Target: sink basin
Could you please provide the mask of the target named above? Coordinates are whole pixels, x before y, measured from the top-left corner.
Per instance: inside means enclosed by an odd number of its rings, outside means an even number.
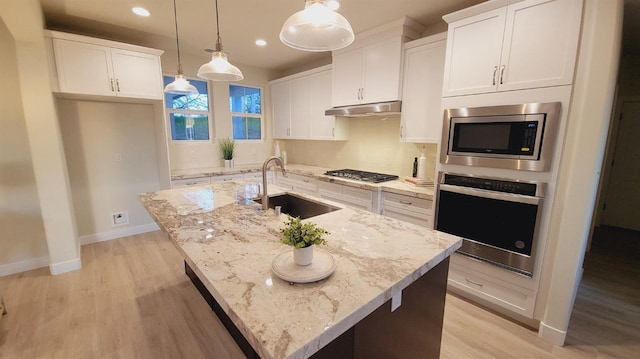
[[[269,208],[274,208],[277,206],[281,206],[281,213],[288,214],[294,217],[298,217],[304,219],[331,212],[340,209],[340,208],[306,199],[296,195],[288,193],[273,195],[269,196],[268,204]],[[262,203],[262,199],[256,199],[256,203]]]

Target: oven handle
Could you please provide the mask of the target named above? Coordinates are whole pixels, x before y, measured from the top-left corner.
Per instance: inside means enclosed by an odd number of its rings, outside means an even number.
[[[543,200],[543,198],[524,195],[479,189],[445,184],[439,184],[439,191],[447,191],[462,194],[478,197],[522,203],[535,205],[539,205]]]

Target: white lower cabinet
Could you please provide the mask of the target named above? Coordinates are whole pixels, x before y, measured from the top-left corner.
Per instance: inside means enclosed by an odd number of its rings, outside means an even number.
[[[429,228],[433,228],[433,217],[432,213],[433,201],[426,199],[386,192],[383,191],[381,197],[381,214],[392,218],[411,223]]]
[[[492,265],[455,253],[451,257],[448,281],[449,288],[463,296],[472,296],[486,302],[485,304],[497,306],[496,310],[503,308],[509,311],[505,313],[515,313],[528,318],[533,318],[536,298],[536,292],[532,286],[534,280]]]
[[[318,195],[318,181],[317,179],[295,174],[288,173],[284,177],[281,172],[276,172],[276,184],[281,187],[291,190],[308,194],[313,195]]]
[[[211,183],[220,182],[234,181],[239,180],[244,180],[244,176],[241,172],[237,174],[221,175],[217,175],[211,176]]]
[[[377,212],[377,203],[376,199],[378,197],[374,195],[374,191],[366,189],[358,188],[339,184],[324,182],[319,182],[318,187],[318,193],[321,198],[324,198],[356,208],[364,209],[370,212]],[[377,196],[377,191],[375,193]]]
[[[208,176],[204,176],[202,177],[190,178],[180,179],[176,179],[171,181],[171,188],[177,188],[206,185],[210,183],[210,177]]]
[[[258,181],[262,182],[263,176],[262,178],[262,173],[263,172],[260,171],[256,172],[249,172],[244,174],[244,180],[254,181]],[[267,183],[273,183],[273,172],[271,171],[267,171],[266,175]]]

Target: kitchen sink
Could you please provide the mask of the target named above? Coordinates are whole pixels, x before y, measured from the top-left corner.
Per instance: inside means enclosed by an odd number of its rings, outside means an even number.
[[[277,206],[281,206],[281,213],[288,214],[294,217],[298,217],[304,219],[331,212],[340,209],[340,208],[306,199],[296,195],[288,193],[272,195],[268,195],[268,208],[274,208]],[[262,198],[253,200],[258,203],[262,203]]]

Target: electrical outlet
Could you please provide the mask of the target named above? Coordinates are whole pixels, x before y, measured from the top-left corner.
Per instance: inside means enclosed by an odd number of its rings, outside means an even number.
[[[113,227],[118,226],[128,225],[129,224],[128,211],[124,210],[119,212],[113,213],[111,215],[111,223]]]

